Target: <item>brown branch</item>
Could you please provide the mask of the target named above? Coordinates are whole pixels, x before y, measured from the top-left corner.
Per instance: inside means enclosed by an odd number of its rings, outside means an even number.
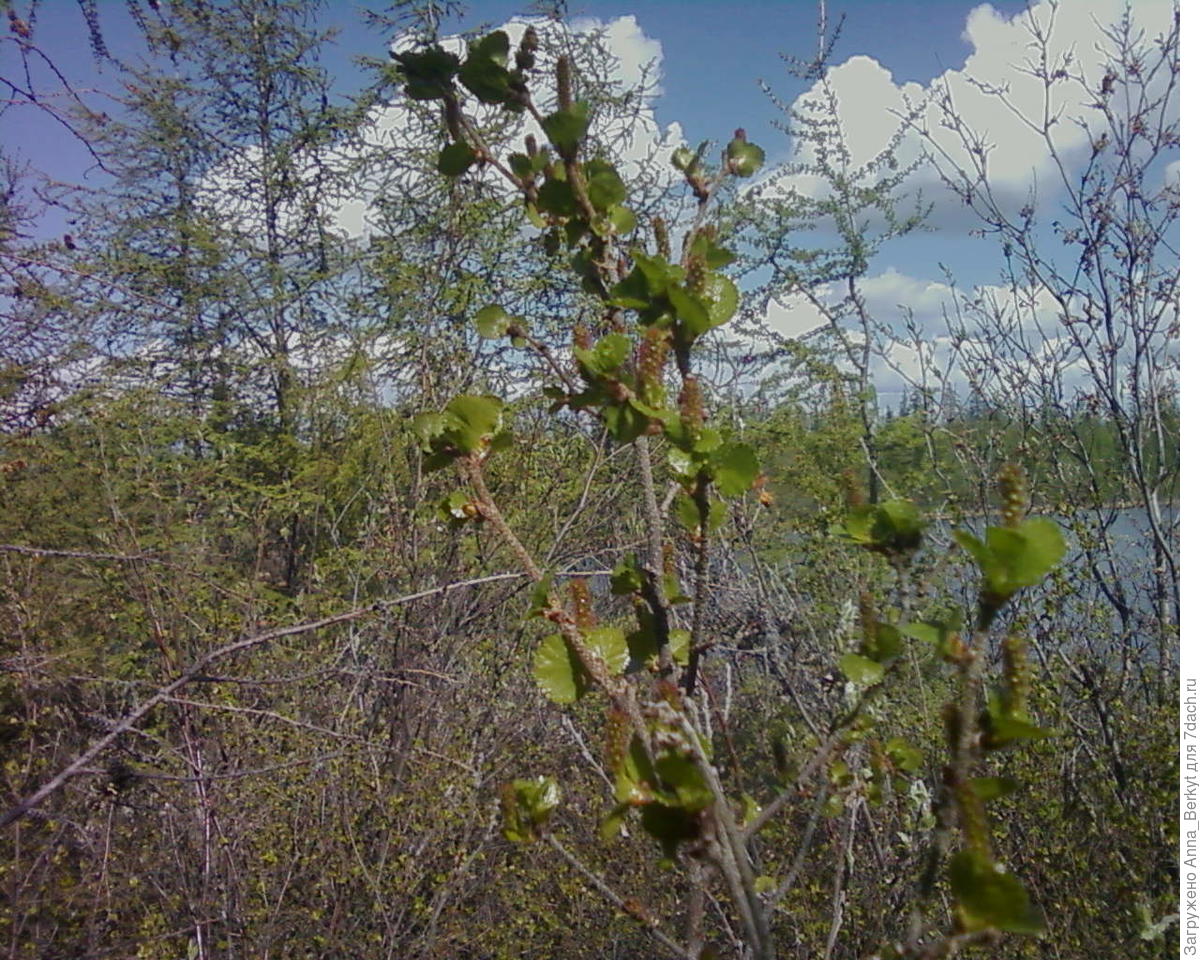
[[[660,928],[661,921],[650,913],[641,903],[632,898],[623,898],[600,877],[586,866],[551,833],[546,835],[546,839],[556,852],[560,854],[574,870],[584,877],[604,898],[623,912],[638,920],[655,939],[675,956],[687,960],[691,957],[686,949],[664,933]]]
[[[210,665],[235,654],[283,638],[307,633],[359,619],[405,603],[446,594],[451,591],[488,583],[518,579],[522,574],[506,573],[452,583],[337,614],[322,619],[275,629],[240,639],[205,654],[174,679],[142,702],[48,781],[0,816],[0,829],[26,816],[29,812],[58,791],[73,777],[87,772],[89,765],[124,734],[132,729],[157,706],[170,701],[179,690],[206,674]]]
[[[137,562],[164,563],[165,561],[152,556],[141,554],[128,555],[33,547],[13,544],[0,544],[0,552],[5,552],[37,557],[56,557],[123,562]]]

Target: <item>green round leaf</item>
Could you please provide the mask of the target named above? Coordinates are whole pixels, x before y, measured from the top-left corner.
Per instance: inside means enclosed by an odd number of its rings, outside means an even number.
[[[969,931],[993,928],[1007,932],[1033,934],[1042,932],[1045,926],[1040,912],[1032,906],[1026,892],[1018,879],[991,862],[983,854],[964,849],[953,856],[949,868],[951,889],[957,901],[964,928]]]
[[[1005,567],[1007,586],[1014,588],[1033,586],[1055,567],[1065,554],[1066,546],[1060,529],[1054,521],[1045,518],[1033,517],[1027,519],[1014,530],[1002,527],[991,527],[987,533],[987,542],[994,556]]]
[[[594,206],[600,210],[606,210],[611,207],[622,202],[626,196],[626,190],[624,185],[616,171],[611,169],[602,169],[594,174],[589,181],[587,189],[589,198]]]
[[[447,406],[448,429],[445,435],[446,439],[464,454],[480,449],[485,438],[489,438],[498,432],[501,422],[502,402],[494,396],[461,395],[452,400]]]
[[[542,185],[538,193],[538,199],[541,209],[550,214],[566,217],[573,216],[578,212],[578,205],[570,185],[563,180],[551,179]]]
[[[726,148],[726,155],[730,171],[736,176],[745,177],[751,176],[760,169],[765,160],[765,155],[762,149],[756,145],[740,139],[733,139]]]
[[[398,61],[400,71],[404,78],[406,95],[417,100],[439,99],[451,90],[453,78],[459,67],[459,59],[439,46],[435,45],[424,50],[411,50],[392,57]]]
[[[448,145],[440,151],[437,162],[437,168],[439,172],[447,176],[457,177],[466,172],[477,159],[475,152],[468,144],[460,142],[456,142]]]
[[[844,675],[855,684],[861,687],[873,686],[882,680],[884,673],[883,665],[857,654],[851,653],[843,656],[839,661],[839,667]]]
[[[709,330],[713,325],[706,305],[696,296],[678,283],[671,283],[667,289],[667,295],[672,311],[677,318],[684,332],[693,340]]]
[[[489,33],[474,43],[471,48],[470,57],[490,60],[497,65],[503,67],[507,65],[510,43],[507,33],[501,29]]]
[[[493,339],[500,338],[506,335],[513,321],[512,317],[498,305],[493,304],[480,309],[474,319],[474,325],[480,336],[486,339]]]
[[[675,629],[668,632],[669,647],[672,657],[677,663],[686,663],[689,658],[691,643],[691,631],[683,629]]]
[[[722,494],[728,497],[740,496],[750,489],[760,472],[760,467],[756,453],[749,445],[740,443],[726,443],[712,456],[712,464],[714,481]]]
[[[556,781],[551,777],[540,776],[533,780],[515,780],[502,790],[503,827],[506,838],[513,842],[527,843],[535,840],[539,835],[541,826],[548,821],[560,802],[561,794]]]
[[[611,627],[598,627],[586,631],[584,638],[589,648],[600,657],[613,675],[618,676],[624,673],[630,659],[628,646],[624,631]]]
[[[888,739],[884,747],[885,752],[898,768],[908,773],[914,773],[919,769],[923,760],[923,753],[903,739],[898,737]]]
[[[672,165],[681,172],[687,172],[695,157],[694,153],[685,147],[678,147],[673,152],[670,159]]]
[[[739,300],[739,293],[735,284],[728,277],[718,274],[710,278],[706,295],[710,323],[711,327],[719,326],[729,321],[736,312]]]
[[[637,223],[635,214],[629,208],[617,205],[609,211],[609,219],[615,232],[622,235],[632,232],[636,227]]]
[[[506,67],[509,41],[505,31],[496,31],[482,38],[472,45],[466,60],[459,71],[458,77],[461,83],[482,102],[490,104],[506,103],[512,96],[509,72]]]
[[[448,421],[444,413],[436,413],[428,412],[416,415],[412,421],[413,430],[424,449],[429,449],[430,443],[437,437],[445,431]]]
[[[555,148],[565,157],[573,156],[586,133],[590,118],[589,108],[586,102],[578,101],[565,110],[559,110],[545,117],[543,123],[546,135]]]
[[[545,639],[534,653],[533,674],[537,686],[554,702],[565,705],[577,701],[587,690],[586,675],[582,664],[561,635],[555,634]]]
[[[513,153],[508,156],[508,160],[510,168],[514,175],[523,179],[533,176],[533,169],[530,157],[524,153]]]

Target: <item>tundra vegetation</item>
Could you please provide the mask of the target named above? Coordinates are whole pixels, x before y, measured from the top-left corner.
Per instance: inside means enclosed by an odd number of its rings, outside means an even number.
[[[430,3],[371,4],[384,56],[364,62],[362,89],[336,107],[319,4],[289,0],[130,0],[137,56],[110,52],[103,7],[79,3],[97,67],[121,80],[104,110],[83,90],[52,100],[30,80],[52,61],[39,45],[37,6],[9,1],[4,76],[13,107],[44,110],[89,152],[102,185],[69,189],[7,163],[0,230],[0,485],[0,679],[3,812],[0,937],[9,956],[570,958],[1171,956],[1175,907],[1175,734],[1178,631],[1178,189],[1161,171],[1177,154],[1178,32],[1140,34],[1130,16],[1108,28],[1101,74],[1051,55],[1052,20],[1031,18],[1028,70],[1045,88],[1047,108],[1033,123],[1062,174],[1060,207],[1011,209],[990,179],[987,141],[956,114],[949,90],[933,95],[964,150],[948,151],[915,104],[905,131],[926,137],[927,155],[903,164],[897,137],[866,165],[852,163],[827,77],[826,29],[795,77],[821,94],[782,122],[816,148],[800,172],[826,186],[803,196],[733,117],[728,141],[639,155],[630,145],[647,116],[646,90],[618,81],[611,52],[554,7],[519,28],[445,36],[452,10]],[[905,186],[930,163],[995,243],[997,297],[956,290],[948,357],[919,328],[874,316],[860,290],[878,248],[920,228],[924,211]],[[789,341],[761,323],[770,298],[809,296],[825,321],[816,335]],[[871,384],[898,344],[919,358],[901,404],[882,410]],[[1083,123],[1092,146],[1083,167],[1059,158],[1056,124]],[[348,237],[338,213],[365,202],[371,229]],[[1054,94],[1068,84],[1087,114],[1055,116]]]

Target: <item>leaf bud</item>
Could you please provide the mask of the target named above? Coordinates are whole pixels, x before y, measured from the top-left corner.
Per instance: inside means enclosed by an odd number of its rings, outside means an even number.
[[[582,324],[576,324],[573,329],[573,340],[574,346],[582,350],[590,350],[593,345],[592,335],[587,327]]]
[[[678,399],[679,410],[682,423],[689,433],[698,434],[703,425],[704,418],[701,389],[698,379],[693,375],[689,375],[684,378],[683,386]]]
[[[847,468],[839,475],[839,481],[847,509],[853,509],[865,505],[866,499],[861,487],[857,473],[853,468]]]
[[[960,824],[966,847],[979,855],[991,859],[991,854],[986,817],[982,800],[968,781],[957,785],[955,791],[960,818]]]
[[[1030,670],[1025,639],[1023,635],[1016,633],[1009,633],[1002,642],[1003,672],[1006,688],[1006,706],[1010,714],[1020,718],[1026,715],[1028,695],[1030,684]]]
[[[605,746],[604,755],[610,772],[614,777],[618,776],[624,764],[632,738],[633,729],[630,715],[620,707],[614,707],[609,711],[605,733]]]
[[[652,225],[656,244],[657,252],[659,256],[669,261],[671,256],[671,249],[669,236],[665,222],[660,216],[655,216],[652,221]]]
[[[1001,516],[1001,525],[1008,528],[1016,528],[1021,522],[1029,507],[1027,479],[1020,465],[1011,462],[1004,465],[997,476],[1002,501]]]
[[[702,256],[690,255],[687,264],[686,286],[689,291],[698,295],[704,295],[707,285],[707,267]]]
[[[587,580],[582,577],[571,579],[568,588],[574,622],[580,630],[586,630],[594,628],[596,624],[591,595]]]
[[[535,53],[538,48],[538,40],[536,30],[531,26],[526,28],[515,57],[515,64],[519,70],[529,70],[535,65]]]
[[[962,718],[959,706],[955,703],[946,703],[943,707],[943,721],[947,744],[950,750],[954,751],[957,747],[962,729]]]
[[[668,356],[669,346],[669,332],[660,328],[651,327],[646,330],[638,347],[636,370],[637,394],[642,401],[653,407],[661,407],[666,399],[663,371]]]
[[[658,699],[669,705],[677,711],[683,711],[684,705],[679,686],[669,679],[663,678],[656,683],[656,694]]]
[[[561,55],[557,58],[555,72],[557,101],[558,111],[569,111],[572,105],[571,84],[571,71],[569,58],[565,55]]]
[[[860,592],[858,605],[861,627],[864,639],[870,644],[876,639],[879,631],[879,619],[873,595],[869,591],[865,590]]]

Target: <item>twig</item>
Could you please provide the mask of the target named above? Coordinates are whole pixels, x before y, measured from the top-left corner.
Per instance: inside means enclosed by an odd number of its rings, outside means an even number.
[[[585,865],[559,841],[553,833],[546,834],[546,839],[553,848],[606,899],[619,909],[638,920],[656,940],[674,955],[682,960],[689,960],[689,955],[685,948],[663,932],[660,928],[660,921],[636,900],[623,898],[618,894],[600,877]]]
[[[93,760],[134,727],[156,707],[171,700],[176,692],[206,673],[211,664],[240,652],[280,639],[312,632],[377,613],[385,609],[422,599],[443,595],[451,591],[493,582],[519,579],[524,574],[506,573],[452,583],[317,620],[271,630],[238,640],[205,654],[173,680],[141,703],[52,778],[0,816],[0,828],[17,821],[59,790],[74,776],[84,773]]]

